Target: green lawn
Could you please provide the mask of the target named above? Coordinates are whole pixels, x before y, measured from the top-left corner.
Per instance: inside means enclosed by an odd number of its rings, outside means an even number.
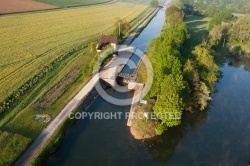
[[[205,17],[201,17],[189,15],[187,16],[185,16],[185,21],[187,25],[188,30],[191,36],[190,37],[185,43],[185,47],[182,48],[188,49],[184,51],[186,52],[191,52],[191,51],[195,46],[200,44],[204,38],[208,35],[208,23],[210,19],[211,18]]]
[[[86,5],[95,4],[107,2],[112,1],[110,0],[36,0],[36,1],[44,3],[49,4],[56,6],[63,7],[81,6]]]

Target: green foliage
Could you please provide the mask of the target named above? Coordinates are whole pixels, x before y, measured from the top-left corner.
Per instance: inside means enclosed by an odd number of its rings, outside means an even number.
[[[158,0],[151,0],[150,2],[150,6],[153,7],[158,7],[159,3],[158,4]]]
[[[156,102],[153,108],[154,112],[161,121],[161,124],[157,125],[156,130],[155,128],[157,134],[160,134],[169,127],[172,127],[180,124],[181,120],[170,116],[169,113],[177,113],[181,114],[184,108],[183,106],[182,91],[185,88],[184,83],[182,71],[182,65],[180,59],[180,50],[183,44],[188,37],[189,39],[189,33],[188,35],[186,24],[179,22],[180,23],[172,24],[164,29],[160,36],[153,41],[150,46],[149,56],[153,64],[154,70],[154,81],[153,86],[149,95],[157,98]],[[172,6],[170,10],[166,13],[166,17],[168,17],[167,15],[173,16],[172,12],[175,13],[180,13],[179,8]]]
[[[96,46],[98,45],[94,42],[91,42],[88,44],[88,48],[91,53],[95,52],[96,50]]]
[[[210,17],[214,17],[218,12],[218,8],[214,5],[209,5],[206,9],[206,15]]]
[[[170,6],[166,11],[167,22],[172,26],[177,26],[183,22],[183,20],[184,16],[182,12],[177,6],[173,5],[174,6]]]
[[[214,26],[219,25],[221,25],[222,21],[222,18],[218,15],[215,16],[210,20],[209,24],[209,28],[208,28],[210,32],[212,30]]]
[[[213,89],[213,85],[214,83],[217,79],[217,72],[219,68],[215,62],[213,57],[208,49],[199,45],[200,46],[196,46],[193,52],[192,52],[194,56],[195,57],[198,64],[197,66],[200,73],[201,81],[205,82],[212,91]]]
[[[209,5],[206,9],[206,15],[210,17],[214,17],[218,15],[219,16],[221,17],[223,21],[228,22],[226,21],[231,21],[235,18],[232,13],[232,10],[229,9],[224,6],[220,7],[216,7],[213,3],[213,5]]]
[[[210,39],[211,37],[210,41],[211,45],[218,45],[221,40],[223,36],[223,34],[222,29],[220,25],[215,25],[217,26],[214,26],[212,30],[210,32]]]
[[[183,106],[182,99],[179,94],[182,89],[184,88],[182,78],[182,76],[180,75],[173,76],[172,74],[165,76],[160,85],[160,89],[158,94],[156,103],[153,109],[156,114],[158,118],[160,118],[165,125],[169,127],[172,127],[177,125],[180,124],[180,119],[173,119],[170,115],[169,117],[169,113],[181,113],[183,109]]]
[[[232,10],[232,12],[239,13],[250,13],[250,1],[248,0],[181,0],[186,4],[188,4],[193,6],[198,9],[203,10],[207,9],[206,10],[210,17],[212,17],[214,16],[213,12],[217,11],[218,12],[218,10],[214,10],[216,6],[220,11],[220,8],[228,8]],[[217,14],[219,14],[218,13],[214,13]]]
[[[224,22],[225,20],[225,22],[234,20],[235,18],[232,13],[232,11],[226,8],[222,8],[224,9],[220,10],[219,15],[222,19]]]
[[[120,37],[120,38],[122,37],[123,38],[127,36],[129,32],[130,28],[130,26],[129,22],[128,22],[125,20],[123,20],[119,18],[117,18],[114,26],[116,27],[114,31],[113,30],[113,35],[116,36]]]
[[[163,134],[163,132],[168,128],[163,124],[157,124],[155,128],[156,134],[159,135]]]
[[[209,90],[205,83],[201,82],[198,95],[198,102],[197,102],[200,106],[200,108],[198,109],[203,110],[207,107],[208,103],[209,100],[213,100],[212,99],[210,96],[211,91],[209,91]]]
[[[240,42],[246,42],[250,40],[250,16],[247,16],[240,18],[239,21],[235,23],[230,31],[230,41],[235,42],[233,41]]]

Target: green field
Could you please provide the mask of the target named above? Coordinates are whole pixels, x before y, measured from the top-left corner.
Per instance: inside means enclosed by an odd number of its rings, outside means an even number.
[[[46,68],[47,74],[32,87],[28,91],[18,102],[16,106],[8,112],[4,112],[0,117],[0,140],[8,140],[0,142],[1,151],[0,156],[0,165],[11,165],[28,146],[40,133],[47,124],[41,124],[34,120],[34,116],[38,114],[47,114],[53,119],[63,108],[79,91],[86,83],[89,80],[91,71],[89,65],[96,55],[96,53],[90,53],[86,47],[90,41],[96,41],[99,37],[101,33],[111,33],[115,27],[114,26],[115,18],[119,17],[132,23],[132,25],[137,24],[139,20],[134,18],[144,18],[149,11],[148,6],[129,3],[118,2],[113,4],[52,11],[46,12],[40,12],[25,14],[18,14],[8,15],[0,17],[0,35],[1,39],[0,44],[1,51],[0,60],[0,102],[4,101],[7,97],[15,91],[27,81],[42,71],[46,65],[47,66],[53,62],[52,68]],[[47,107],[43,109],[38,109],[41,105]],[[52,95],[56,98],[51,98]]]
[[[94,4],[103,3],[111,1],[112,0],[36,0],[36,1],[48,4],[55,5],[53,6],[65,7],[80,6]]]
[[[65,7],[82,6],[94,4],[98,4],[103,3],[110,2],[113,0],[36,0],[36,1],[52,5],[57,6],[64,8]],[[148,5],[150,1],[151,0],[120,0],[121,2],[125,2],[137,4],[141,4]]]
[[[130,21],[136,17],[147,8],[147,6],[124,3],[121,2],[110,5],[90,7],[47,12],[31,14],[20,14],[0,17],[0,50],[1,48],[0,63],[0,102],[2,102],[19,87],[39,72],[42,68],[50,63],[57,58],[65,54],[73,48],[82,45],[91,39],[98,36],[102,33],[110,33],[113,29],[115,18],[119,17]]]
[[[188,50],[184,51],[187,53],[188,52],[190,53],[195,46],[200,44],[202,42],[203,38],[207,37],[207,36],[209,33],[208,29],[208,25],[210,18],[206,17],[202,17],[190,15],[186,15],[188,16],[185,16],[185,21],[187,25],[188,31],[190,34],[190,39],[187,39],[186,43],[185,41],[185,46],[184,48]]]

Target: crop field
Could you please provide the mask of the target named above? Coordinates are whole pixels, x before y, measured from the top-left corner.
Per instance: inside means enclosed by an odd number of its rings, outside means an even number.
[[[130,3],[118,2],[112,4],[59,10],[37,13],[7,15],[0,17],[0,35],[1,39],[0,44],[1,51],[0,58],[0,103],[21,86],[28,84],[27,81],[35,77],[45,70],[48,73],[41,79],[18,101],[18,105],[3,113],[2,115],[0,110],[0,140],[5,140],[0,142],[1,152],[0,165],[11,165],[40,133],[47,125],[35,121],[34,117],[39,114],[44,114],[48,115],[53,119],[63,108],[80,90],[86,83],[90,77],[91,69],[90,65],[97,53],[89,51],[86,47],[90,41],[96,41],[102,33],[111,33],[114,29],[115,19],[119,17],[128,21],[132,21],[132,25],[139,22],[139,18],[143,18],[152,10],[145,5]],[[51,69],[46,67],[56,60],[55,67]]]
[[[44,3],[49,4],[56,6],[63,7],[80,6],[85,5],[95,4],[107,2],[112,1],[110,0],[36,0],[36,1]]]
[[[44,10],[58,8],[57,6],[53,6],[51,5],[38,2],[37,2],[30,0],[0,0],[0,14],[12,13],[19,12],[33,11],[40,10]]]
[[[3,102],[5,99],[22,85],[39,72],[42,68],[50,63],[54,60],[70,51],[73,47],[81,46],[86,42],[95,37],[97,37],[102,33],[110,33],[113,29],[115,18],[119,17],[128,21],[130,21],[136,17],[145,10],[148,6],[117,2],[119,3],[101,6],[96,6],[84,8],[70,9],[40,13],[23,14],[4,16],[0,17],[0,47],[1,51],[0,58],[0,102]]]

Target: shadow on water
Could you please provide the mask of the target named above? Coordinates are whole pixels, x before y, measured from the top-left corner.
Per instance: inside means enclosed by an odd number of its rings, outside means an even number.
[[[228,64],[233,67],[238,68],[239,68],[243,65],[244,66],[244,70],[248,71],[249,73],[250,71],[250,57],[244,57],[242,58],[241,58],[237,60],[233,60],[229,61],[229,63]]]
[[[193,113],[185,112],[183,115],[181,124],[175,127],[169,129],[162,135],[145,141],[146,144],[150,154],[155,162],[161,164],[165,164],[171,159],[175,152],[176,147],[178,146],[181,141],[185,136],[187,134],[188,130],[196,131],[198,127],[206,122],[207,112],[208,111],[205,111],[201,112],[197,112]]]

